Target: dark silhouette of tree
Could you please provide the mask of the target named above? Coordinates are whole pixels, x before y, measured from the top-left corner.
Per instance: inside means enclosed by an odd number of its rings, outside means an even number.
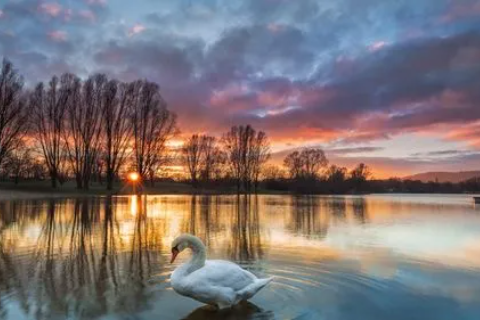
[[[184,144],[181,150],[182,156],[182,160],[188,171],[192,184],[195,189],[198,185],[198,178],[200,171],[200,166],[202,162],[201,158],[204,150],[203,145],[203,137],[199,136],[198,134],[194,134],[184,142]]]
[[[104,139],[103,157],[106,169],[107,189],[110,190],[113,188],[113,182],[125,160],[128,155],[128,149],[130,140],[132,136],[132,123],[129,119],[128,114],[128,108],[133,102],[133,87],[127,84],[120,83],[111,79],[106,86],[104,93],[104,98],[103,113]]]
[[[102,115],[105,89],[107,82],[106,75],[98,74],[89,78],[82,84],[79,78],[75,76],[69,75],[70,95],[68,106],[68,115],[67,120],[68,126],[67,135],[65,139],[71,165],[76,178],[77,188],[89,189],[93,168],[97,159],[98,154],[100,147],[102,127]]]
[[[219,176],[221,171],[220,167],[225,163],[225,153],[218,147],[216,138],[212,136],[203,135],[201,144],[202,146],[202,151],[201,176],[202,180],[206,181],[210,181],[214,175]]]
[[[32,156],[33,151],[32,148],[26,147],[23,142],[19,144],[19,148],[11,151],[10,153],[6,155],[2,168],[3,173],[13,178],[15,183],[18,184],[21,178],[28,178],[30,173],[31,166],[33,161]]]
[[[145,81],[137,81],[131,84],[134,97],[131,112],[131,117],[133,126],[134,152],[135,164],[138,172],[142,178],[149,177],[152,184],[156,173],[168,158],[166,152],[166,143],[177,132],[176,121],[176,115],[168,110],[165,102],[161,96],[158,85],[154,83]]]
[[[33,132],[33,136],[40,145],[50,177],[53,189],[57,187],[57,182],[61,173],[62,160],[64,160],[65,150],[63,143],[64,127],[64,120],[67,108],[67,104],[70,94],[70,87],[71,75],[63,75],[59,84],[57,76],[53,77],[46,88],[43,83],[39,83],[31,96],[30,102],[32,114]]]
[[[291,178],[296,179],[317,179],[319,176],[319,171],[324,168],[328,165],[328,161],[322,149],[314,148],[307,148],[300,151],[295,151],[289,154],[284,160],[284,164],[287,168],[290,174]]]
[[[28,123],[26,109],[27,102],[25,96],[22,91],[23,85],[23,79],[19,76],[17,72],[10,61],[3,59],[0,75],[0,165],[4,159],[5,156],[17,148],[21,142],[26,131]]]
[[[252,183],[256,186],[262,169],[270,156],[269,143],[266,134],[262,131],[257,132],[249,125],[245,126],[235,126],[228,132],[223,135],[222,140],[227,156],[227,162],[233,177],[236,181],[237,187],[237,191],[240,191],[242,184],[245,191],[249,191]]]
[[[359,163],[355,168],[350,171],[350,178],[349,178],[353,185],[355,191],[362,191],[363,188],[367,180],[371,175],[371,171],[369,167],[363,163]]]

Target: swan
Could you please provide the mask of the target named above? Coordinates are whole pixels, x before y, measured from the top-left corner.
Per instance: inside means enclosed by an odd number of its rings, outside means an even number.
[[[172,264],[179,253],[188,248],[192,251],[192,258],[187,262],[177,267],[171,275],[171,284],[175,292],[179,294],[196,300],[206,304],[213,305],[221,309],[231,307],[242,301],[246,300],[252,297],[260,290],[273,280],[273,278],[258,279],[255,275],[232,262],[220,260],[206,260],[206,248],[202,242],[198,237],[188,234],[182,234],[173,241],[171,250],[172,254],[171,261]]]

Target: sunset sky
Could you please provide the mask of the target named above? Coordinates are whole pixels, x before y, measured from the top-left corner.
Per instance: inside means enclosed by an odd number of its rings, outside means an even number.
[[[277,161],[293,149],[309,146],[322,146],[333,163],[350,166],[361,161],[371,166],[377,177],[401,176],[424,171],[455,171],[480,169],[480,65],[480,0],[176,0],[65,0],[56,2],[33,0],[0,0],[0,55],[9,58],[24,76],[27,86],[64,72],[73,72],[83,77],[95,72],[102,72],[122,80],[145,78],[159,83],[170,109],[177,113],[183,136],[196,131],[218,135],[234,124],[248,123],[269,134]]]

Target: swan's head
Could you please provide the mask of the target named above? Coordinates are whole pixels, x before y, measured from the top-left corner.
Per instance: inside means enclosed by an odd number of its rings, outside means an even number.
[[[173,243],[172,241],[172,245],[171,252],[172,252],[171,263],[173,263],[179,253],[188,248],[192,249],[193,250],[198,250],[204,247],[204,246],[201,240],[197,237],[190,234],[183,234],[174,239]]]

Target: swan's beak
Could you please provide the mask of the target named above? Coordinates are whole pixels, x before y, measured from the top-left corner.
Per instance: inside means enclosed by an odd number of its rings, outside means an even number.
[[[179,252],[179,251],[175,246],[173,249],[172,247],[172,252],[171,263],[173,263],[177,256]]]

